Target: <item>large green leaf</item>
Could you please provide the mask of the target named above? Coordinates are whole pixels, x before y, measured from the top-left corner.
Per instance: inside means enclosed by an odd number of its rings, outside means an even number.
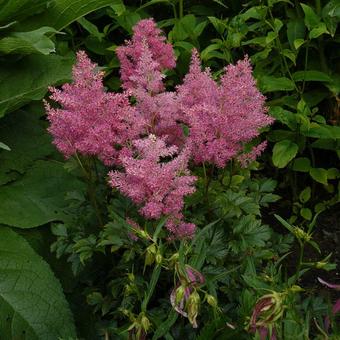
[[[39,100],[43,98],[47,91],[47,87],[53,84],[65,82],[71,78],[71,68],[74,62],[73,57],[62,57],[54,55],[45,56],[43,55],[31,55],[19,60],[13,59],[8,59],[0,64],[0,117],[6,113],[17,109],[32,100]]]
[[[298,145],[295,143],[289,140],[284,140],[279,142],[278,142],[274,145],[272,158],[273,162],[276,167],[281,168],[285,167],[296,155],[298,151]]]
[[[9,151],[0,151],[0,185],[5,184],[23,174],[28,167],[36,160],[43,159],[54,152],[54,148],[51,143],[51,138],[47,132],[46,127],[47,123],[39,119],[40,115],[41,107],[34,106],[28,111],[18,111],[6,116],[0,120],[0,134],[2,142],[6,144],[11,150]]]
[[[272,76],[263,76],[258,79],[258,83],[261,90],[264,93],[275,91],[289,91],[294,90],[295,86],[293,81],[285,77],[279,77],[279,78]]]
[[[0,0],[0,24],[7,24],[11,21],[15,19],[19,19],[30,16],[39,12],[43,11],[51,1],[49,0]]]
[[[50,38],[45,35],[48,33],[54,33],[58,32],[53,28],[49,27],[42,27],[36,30],[27,32],[17,32],[13,33],[6,37],[0,40],[0,53],[8,54],[10,53],[23,54],[40,53],[46,55],[55,52],[55,46],[53,42]]]
[[[20,236],[8,227],[0,226],[0,307],[1,311],[0,316],[0,329],[1,339],[49,340],[76,338],[75,329],[72,316],[67,303],[63,294],[61,286],[48,265],[41,257],[37,255],[23,237]]]
[[[27,172],[23,178],[13,183],[1,187],[0,194],[0,223],[21,228],[30,228],[39,226],[51,221],[58,220],[63,220],[65,213],[63,210],[67,205],[65,198],[66,193],[72,191],[83,190],[83,183],[78,180],[64,169],[63,164],[55,161],[37,161],[34,166]]]
[[[55,0],[47,9],[47,10],[37,16],[31,18],[25,22],[21,25],[21,29],[26,30],[31,30],[36,29],[42,26],[49,26],[53,27],[58,30],[61,30],[67,26],[71,23],[91,12],[97,10],[106,6],[112,5],[121,1],[113,0]]]

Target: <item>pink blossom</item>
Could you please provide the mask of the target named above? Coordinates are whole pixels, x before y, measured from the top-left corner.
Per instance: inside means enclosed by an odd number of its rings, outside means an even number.
[[[219,167],[224,167],[229,160],[241,152],[244,144],[259,135],[259,129],[272,123],[273,119],[266,114],[266,109],[264,105],[265,98],[257,89],[248,57],[234,65],[229,65],[226,69],[219,86],[212,80],[209,70],[202,71],[197,54],[194,50],[189,74],[185,77],[183,85],[178,87],[178,95],[182,104],[185,120],[189,125],[190,129],[188,143],[193,149],[193,158],[196,163],[210,162],[215,164]]]
[[[252,150],[248,153],[244,153],[238,156],[237,159],[240,163],[243,168],[245,168],[252,162],[256,160],[256,158],[260,156],[267,146],[267,141],[265,141],[252,148]]]
[[[121,156],[120,160],[125,172],[111,171],[109,174],[111,186],[118,189],[135,203],[140,205],[140,213],[147,218],[153,219],[157,219],[164,215],[166,216],[175,217],[181,216],[181,211],[184,205],[184,196],[191,194],[195,191],[194,185],[196,178],[190,174],[187,168],[189,153],[189,149],[184,149],[179,154],[177,146],[166,146],[164,140],[151,135],[147,138],[133,141],[135,156]],[[164,158],[172,158],[167,162],[163,162]],[[172,232],[176,232],[176,229],[171,229]]]
[[[96,70],[96,64],[92,63],[85,53],[81,51],[77,53],[77,62],[73,69],[73,83],[62,85],[62,89],[50,88],[52,94],[50,98],[60,104],[61,108],[54,108],[46,103],[46,108],[50,124],[49,131],[53,137],[53,142],[61,153],[67,158],[76,153],[98,156],[106,165],[112,165],[118,155],[117,145],[122,146],[128,140],[136,138],[143,126],[142,117],[136,117],[136,110],[130,105],[128,96],[124,94],[105,93],[102,81],[103,73]]]
[[[123,88],[127,89],[131,89],[135,88],[133,77],[137,76],[140,58],[145,50],[145,45],[149,48],[152,58],[157,65],[158,71],[174,68],[176,64],[175,59],[174,52],[171,45],[165,42],[166,38],[161,34],[161,30],[157,28],[156,24],[153,19],[145,19],[140,21],[133,29],[134,33],[131,40],[126,42],[124,46],[117,47],[117,55],[121,64],[121,77],[123,84]]]

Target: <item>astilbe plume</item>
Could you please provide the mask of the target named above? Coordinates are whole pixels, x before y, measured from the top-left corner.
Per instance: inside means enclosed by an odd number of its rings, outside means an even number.
[[[118,157],[118,152],[114,146],[118,145],[123,146],[129,140],[136,138],[143,128],[144,124],[142,117],[138,117],[135,108],[130,105],[128,96],[124,94],[107,93],[104,89],[103,82],[103,73],[96,70],[96,64],[92,63],[85,53],[81,51],[77,53],[77,62],[73,69],[73,82],[69,84],[64,84],[61,90],[51,87],[51,99],[60,104],[60,108],[53,108],[46,102],[46,107],[50,124],[49,131],[53,137],[53,142],[61,153],[67,158],[77,153],[96,156],[107,165],[112,165]]]
[[[195,191],[194,184],[196,180],[195,176],[190,176],[187,166],[189,155],[189,150],[185,149],[179,153],[177,146],[172,146],[168,147],[163,139],[158,138],[151,134],[148,138],[136,140],[132,143],[135,149],[135,156],[121,156],[120,160],[125,172],[117,171],[111,171],[109,174],[111,186],[118,189],[135,203],[140,205],[140,213],[145,217],[151,219],[157,219],[163,216],[168,216],[170,221],[167,225],[169,230],[177,237],[192,236],[194,231],[193,224],[186,225],[182,220],[182,215],[181,211],[184,205],[184,196],[191,194]],[[164,158],[172,158],[165,163]]]
[[[174,52],[171,44],[165,42],[165,37],[161,34],[161,30],[157,28],[156,24],[153,19],[145,19],[140,21],[134,26],[132,39],[126,42],[124,46],[118,47],[116,51],[121,65],[121,75],[122,85],[124,89],[133,89],[136,85],[134,78],[137,74],[136,70],[146,45],[150,50],[153,61],[157,63],[157,70],[161,71],[165,69],[172,69],[176,65]]]
[[[264,105],[265,98],[258,90],[252,74],[252,70],[248,57],[234,65],[229,65],[221,79],[221,84],[217,85],[211,77],[209,70],[202,71],[197,52],[193,52],[190,70],[182,85],[178,87],[178,95],[182,104],[185,120],[189,124],[190,130],[188,141],[193,151],[192,157],[196,163],[210,162],[223,169],[228,161],[236,156],[242,151],[244,144],[259,135],[259,129],[272,123],[273,119],[266,114],[266,109]],[[258,154],[261,147],[254,151]]]

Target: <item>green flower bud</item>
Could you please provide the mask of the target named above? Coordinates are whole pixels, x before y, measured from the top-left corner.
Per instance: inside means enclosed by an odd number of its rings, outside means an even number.
[[[143,314],[141,318],[141,325],[144,331],[147,332],[149,329],[151,325],[151,324],[148,318]]]
[[[182,286],[179,286],[176,290],[175,300],[175,304],[177,305],[183,300],[185,292],[185,287],[181,285]]]
[[[206,294],[206,299],[208,304],[214,308],[216,308],[218,305],[218,303],[215,297],[209,294]]]
[[[151,244],[146,250],[145,265],[151,265],[155,260],[155,256],[157,252],[157,248],[155,244]]]
[[[155,257],[155,260],[158,265],[162,263],[163,257],[161,253],[159,252],[158,252]]]
[[[197,328],[198,327],[196,319],[197,318],[200,305],[200,297],[196,290],[189,296],[187,303],[187,309],[189,322],[192,324],[193,328]]]

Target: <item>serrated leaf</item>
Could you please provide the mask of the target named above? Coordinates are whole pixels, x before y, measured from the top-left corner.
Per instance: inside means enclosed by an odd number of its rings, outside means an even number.
[[[0,223],[21,228],[30,228],[39,226],[55,220],[63,220],[65,217],[63,210],[67,205],[65,198],[66,191],[84,190],[84,184],[78,180],[64,169],[62,163],[45,161],[38,161],[26,174],[23,178],[11,184],[2,186],[0,193]]]
[[[285,140],[278,142],[274,145],[272,159],[275,166],[279,168],[284,168],[296,155],[298,151],[298,145],[295,143],[289,140]]]
[[[49,85],[65,82],[71,78],[71,70],[74,60],[72,57],[62,57],[54,55],[45,56],[43,55],[32,55],[18,60],[12,60],[8,59],[0,64],[0,117],[6,112],[14,111],[32,100],[39,100],[43,98],[47,91]]]
[[[53,340],[62,338],[67,339],[76,337],[75,329],[72,316],[62,291],[60,284],[47,264],[41,257],[37,255],[26,241],[19,235],[9,228],[1,226],[0,231],[0,306],[1,310],[0,317],[0,331],[2,339],[22,339]]]
[[[322,168],[314,168],[310,169],[310,176],[316,181],[322,184],[327,185],[327,170]]]

